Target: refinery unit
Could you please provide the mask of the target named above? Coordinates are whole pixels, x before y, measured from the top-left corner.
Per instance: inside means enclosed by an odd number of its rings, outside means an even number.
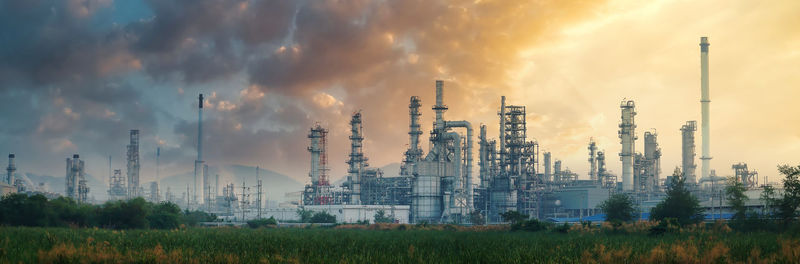
[[[382,210],[401,223],[449,223],[470,224],[478,213],[488,223],[502,223],[501,213],[516,210],[533,218],[555,221],[568,221],[602,213],[598,206],[613,193],[623,193],[633,198],[644,213],[661,200],[671,176],[663,177],[661,163],[662,152],[658,142],[658,134],[654,129],[643,132],[643,148],[637,152],[636,102],[626,99],[621,100],[618,133],[621,150],[618,154],[622,166],[620,177],[607,169],[608,153],[600,148],[594,139],[590,138],[587,145],[588,177],[581,177],[567,168],[551,151],[540,151],[540,144],[528,129],[526,108],[501,95],[497,112],[498,132],[492,139],[485,123],[475,126],[467,120],[449,120],[444,115],[449,109],[445,103],[445,82],[437,79],[434,85],[435,100],[432,105],[433,120],[429,132],[427,154],[421,146],[423,103],[419,96],[411,96],[408,105],[409,122],[408,148],[404,153],[398,175],[387,175],[379,168],[371,167],[363,150],[365,137],[361,111],[353,113],[350,120],[350,147],[347,160],[347,175],[341,184],[331,183],[328,145],[330,140],[328,129],[316,122],[306,135],[310,142],[306,150],[310,153],[309,183],[299,192],[298,206],[308,210],[329,212],[344,222],[371,220],[375,212]],[[203,160],[203,115],[204,97],[200,93],[198,100],[197,150],[192,181],[187,183],[184,195],[177,195],[168,186],[162,197],[159,185],[159,168],[160,148],[155,150],[156,180],[150,183],[147,193],[140,182],[139,130],[130,130],[125,174],[119,169],[112,169],[109,156],[109,201],[145,197],[152,202],[171,201],[186,209],[212,212],[224,218],[238,220],[273,216],[280,220],[296,220],[295,208],[266,208],[263,202],[263,183],[256,168],[254,184],[221,183],[218,175],[210,176],[208,164]],[[698,128],[697,121],[688,121],[680,127],[681,147],[681,167],[676,169],[707,211],[722,210],[721,192],[728,180],[710,169],[710,150],[709,119],[710,97],[708,79],[708,38],[701,37],[701,133],[702,137],[701,176],[697,177],[695,134]],[[65,195],[79,202],[87,202],[89,190],[86,184],[84,161],[77,154],[67,159]],[[746,163],[732,164],[733,177],[751,191],[759,190],[758,173],[749,169]],[[3,192],[26,192],[26,182],[16,178],[15,154],[10,154],[5,180],[0,186]]]

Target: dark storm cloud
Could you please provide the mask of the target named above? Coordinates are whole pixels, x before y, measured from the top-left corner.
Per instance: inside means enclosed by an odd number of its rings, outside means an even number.
[[[173,74],[179,74],[187,83],[197,83],[230,76],[242,70],[250,53],[258,50],[260,45],[274,43],[286,37],[295,7],[293,1],[264,1],[214,0],[197,1],[193,0],[179,1],[147,1],[154,14],[152,19],[134,24],[128,28],[138,36],[133,49],[146,60],[146,69],[151,75],[161,78],[166,78]]]
[[[491,102],[509,88],[504,80],[517,61],[519,52],[540,41],[537,37],[552,25],[578,18],[589,8],[560,1],[362,1],[259,1],[209,0],[145,1],[149,15],[120,25],[96,25],[92,16],[115,8],[110,1],[0,1],[0,90],[15,100],[5,108],[23,110],[20,115],[1,117],[13,125],[1,130],[6,139],[27,133],[26,141],[9,147],[21,147],[28,143],[38,145],[38,151],[72,151],[87,148],[99,153],[124,148],[128,128],[141,128],[143,138],[155,144],[158,116],[167,106],[154,104],[152,83],[197,90],[196,86],[214,86],[220,97],[209,99],[207,122],[208,162],[269,162],[286,174],[303,175],[306,162],[307,129],[317,120],[330,128],[333,174],[342,173],[347,141],[347,121],[352,112],[363,109],[368,153],[375,165],[399,161],[404,145],[397,140],[406,137],[408,96],[419,95],[430,106],[434,79],[447,79],[446,100],[454,111],[447,115],[458,120],[474,116],[478,110],[469,105]],[[192,115],[182,120],[161,126],[172,127],[178,142],[168,142],[165,150],[167,162],[191,164],[197,126]],[[133,74],[145,79],[144,84],[130,80]],[[230,81],[237,77],[246,79],[244,84]]]

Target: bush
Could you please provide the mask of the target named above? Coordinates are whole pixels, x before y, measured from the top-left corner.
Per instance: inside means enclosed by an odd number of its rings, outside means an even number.
[[[659,221],[669,218],[674,218],[682,226],[697,223],[703,220],[702,209],[697,198],[691,194],[685,185],[685,178],[677,167],[671,178],[671,181],[666,192],[667,196],[664,200],[651,209],[651,220],[655,220]]]
[[[514,210],[510,210],[512,211],[507,211],[503,213],[499,213],[502,218],[504,222],[511,222],[512,224],[517,223],[524,221],[529,218],[529,215],[526,215]]]
[[[170,202],[163,202],[154,206],[151,214],[147,217],[149,224],[151,228],[162,229],[174,229],[179,227],[181,223],[181,211],[179,207],[175,204]]]
[[[571,227],[568,223],[564,223],[563,225],[559,225],[554,228],[553,227],[553,231],[558,232],[556,233],[561,233],[565,234],[568,233]]]
[[[680,225],[678,220],[674,218],[666,218],[660,221],[659,221],[658,225],[651,227],[648,232],[648,235],[653,236],[659,236],[669,232],[680,232]]]
[[[269,217],[271,218],[265,219],[264,218],[247,221],[247,225],[252,228],[258,228],[262,227],[275,226],[278,224],[276,219],[273,217]]]
[[[304,208],[301,208],[296,211],[300,219],[300,222],[303,223],[307,223],[311,222],[311,219],[313,215],[313,212],[309,210],[305,210]]]
[[[601,204],[600,207],[606,215],[606,220],[613,223],[629,222],[633,220],[636,214],[636,211],[634,207],[634,203],[631,198],[627,195],[620,193],[613,195]]]
[[[216,215],[201,211],[198,210],[192,211],[185,210],[183,216],[183,223],[188,226],[197,226],[201,222],[211,222],[216,220]]]
[[[314,213],[310,220],[310,223],[336,223],[336,217],[326,212],[316,212],[318,213]]]
[[[548,228],[549,224],[545,222],[534,219],[530,219],[532,220],[525,220],[517,222],[511,225],[511,230],[514,231],[525,231],[534,232],[546,230]]]
[[[386,215],[384,210],[378,210],[374,216],[374,223],[393,223],[396,221],[394,217]]]

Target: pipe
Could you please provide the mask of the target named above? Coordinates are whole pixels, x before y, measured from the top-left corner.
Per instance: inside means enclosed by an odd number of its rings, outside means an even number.
[[[473,203],[472,199],[473,195],[472,180],[473,145],[473,130],[470,122],[466,121],[446,121],[445,125],[447,129],[448,128],[462,127],[467,129],[467,163],[466,174],[467,194],[468,198],[467,203],[468,210],[471,211],[472,209]]]

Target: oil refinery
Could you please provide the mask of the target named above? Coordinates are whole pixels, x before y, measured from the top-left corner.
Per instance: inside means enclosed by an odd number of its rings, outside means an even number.
[[[263,202],[263,183],[256,168],[256,177],[249,186],[232,182],[221,183],[218,175],[212,176],[203,155],[203,93],[198,96],[197,151],[191,180],[181,198],[170,187],[161,195],[158,172],[161,149],[156,150],[156,180],[151,182],[147,193],[140,182],[139,129],[130,130],[125,174],[119,169],[112,169],[110,155],[108,171],[108,200],[118,200],[145,197],[154,202],[167,200],[189,209],[213,212],[232,221],[273,216],[280,220],[296,219],[294,211],[298,207],[313,211],[325,211],[336,215],[340,222],[370,221],[375,212],[382,210],[401,223],[447,223],[470,224],[478,217],[489,223],[502,223],[501,214],[508,211],[517,211],[535,218],[559,222],[575,221],[602,213],[597,207],[612,194],[623,193],[635,200],[640,210],[645,212],[664,198],[665,187],[671,176],[663,176],[661,162],[662,154],[656,129],[643,132],[643,143],[637,143],[637,106],[635,100],[623,99],[619,105],[620,119],[617,131],[621,150],[618,154],[622,167],[620,176],[609,171],[607,162],[615,161],[590,137],[587,143],[588,164],[580,164],[589,168],[587,177],[582,177],[571,171],[551,151],[540,152],[541,146],[528,126],[528,110],[525,105],[516,105],[513,98],[500,97],[496,118],[499,130],[490,133],[485,124],[474,124],[467,120],[452,120],[445,117],[449,109],[445,101],[447,90],[444,80],[436,80],[429,91],[436,96],[430,112],[425,111],[419,95],[410,96],[408,103],[408,147],[401,158],[400,169],[398,175],[389,175],[380,168],[370,166],[368,154],[363,152],[370,124],[363,123],[363,116],[370,113],[358,111],[352,114],[349,124],[349,152],[347,156],[347,175],[339,185],[331,181],[329,143],[345,138],[331,138],[328,128],[319,123],[314,124],[307,133],[309,158],[308,183],[299,193],[296,203],[288,208],[267,208]],[[696,176],[696,156],[695,133],[699,127],[696,120],[687,121],[679,128],[681,141],[681,167],[676,169],[699,199],[707,212],[723,211],[720,191],[727,182],[711,168],[710,142],[709,43],[707,37],[701,37],[701,139],[702,145],[700,178]],[[66,196],[85,204],[90,190],[86,183],[84,160],[77,154],[66,160]],[[749,169],[746,163],[736,163],[731,166],[735,179],[753,191],[759,191],[758,172]],[[10,154],[3,192],[33,192],[16,178],[15,154]],[[422,131],[429,131],[427,152],[423,151],[421,139]],[[426,128],[421,120],[429,113],[434,121]],[[671,128],[669,133],[679,133]]]

